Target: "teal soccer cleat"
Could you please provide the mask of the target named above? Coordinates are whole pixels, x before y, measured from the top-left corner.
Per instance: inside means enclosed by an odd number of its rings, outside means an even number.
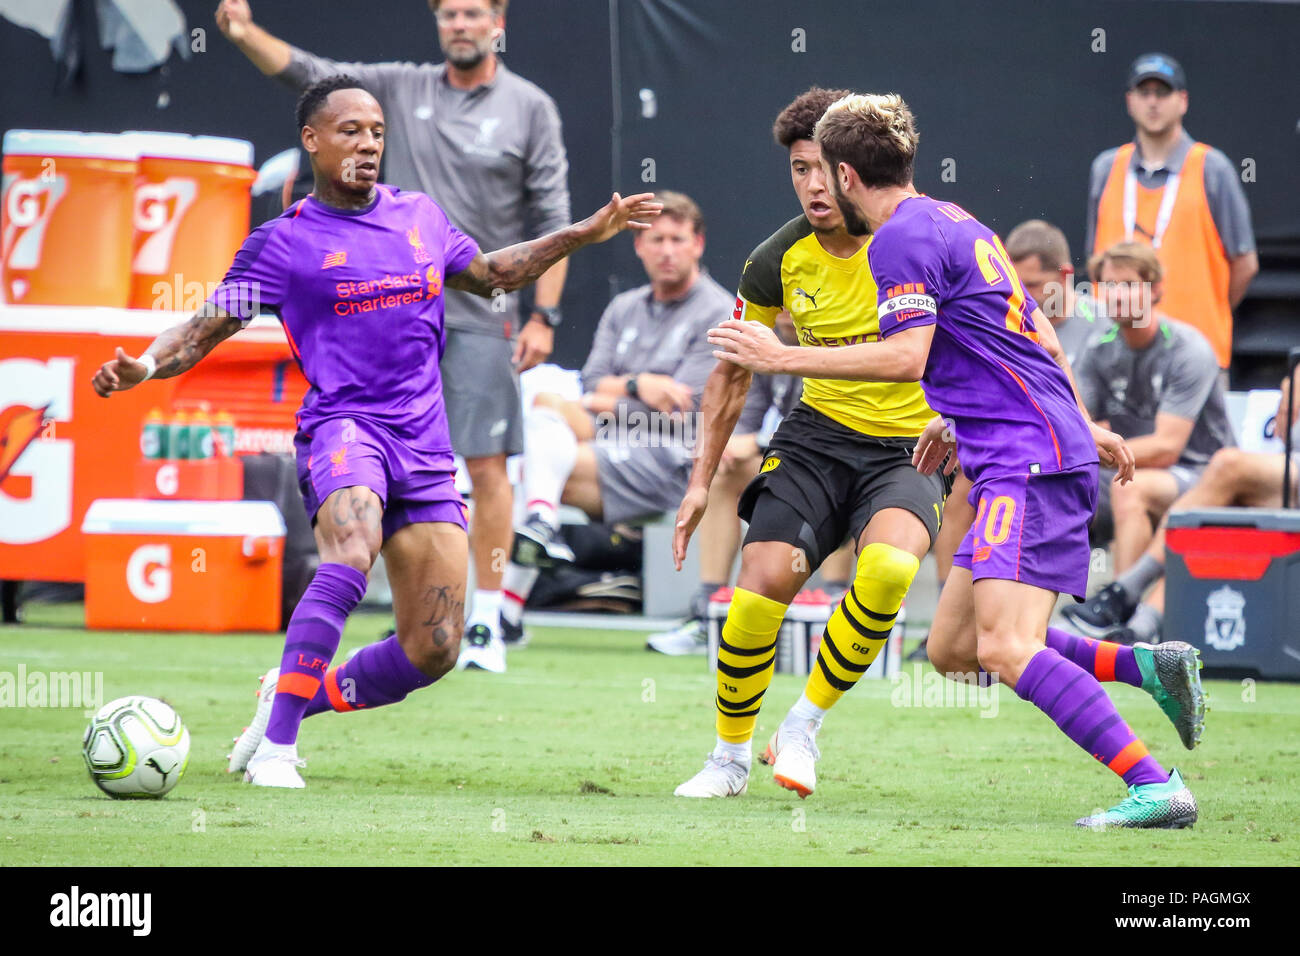
[[[1199,671],[1202,665],[1197,649],[1184,642],[1164,642],[1155,645],[1143,643],[1134,644],[1133,648],[1142,678],[1141,688],[1151,695],[1175,727],[1184,746],[1190,750],[1195,748],[1202,737],[1208,698],[1202,687]]]
[[[1120,828],[1153,828],[1172,829],[1191,828],[1198,818],[1198,809],[1194,796],[1184,783],[1178,770],[1172,768],[1168,782],[1130,787],[1128,797],[1119,804],[1103,812],[1076,820],[1076,826],[1095,829]]]

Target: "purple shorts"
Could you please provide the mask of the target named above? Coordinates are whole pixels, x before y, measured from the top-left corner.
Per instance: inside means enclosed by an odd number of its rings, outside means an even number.
[[[323,422],[309,435],[299,432],[295,437],[299,483],[307,512],[314,525],[316,514],[329,495],[342,488],[362,485],[376,492],[384,506],[382,529],[385,540],[407,525],[419,522],[450,522],[466,529],[466,506],[455,486],[455,464],[452,452],[433,453],[415,451],[382,426],[361,419],[337,418]]]
[[[971,570],[973,579],[990,578],[1019,581],[1052,591],[1069,594],[1082,601],[1086,593],[1090,559],[1088,528],[1096,507],[1098,487],[1096,465],[1064,472],[995,477],[975,483],[968,499],[978,514],[954,555],[953,564]]]

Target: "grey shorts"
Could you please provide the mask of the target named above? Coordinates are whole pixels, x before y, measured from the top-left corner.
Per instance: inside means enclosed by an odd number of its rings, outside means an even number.
[[[1111,489],[1115,475],[1114,469],[1099,468],[1097,509],[1090,527],[1090,535],[1094,544],[1112,540],[1114,535],[1114,522],[1111,501]],[[1176,465],[1167,469],[1176,482],[1176,497],[1180,497],[1198,482],[1206,466]]]
[[[503,336],[447,328],[446,346],[440,368],[452,446],[456,453],[467,459],[523,453],[523,420],[518,380],[511,363],[513,344]]]
[[[611,523],[639,519],[677,509],[685,492],[693,463],[689,451],[679,446],[655,447],[599,440],[591,444],[597,460],[604,523]]]

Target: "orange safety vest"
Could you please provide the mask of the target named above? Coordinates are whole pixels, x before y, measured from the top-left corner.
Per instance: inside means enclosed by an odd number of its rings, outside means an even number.
[[[1204,162],[1209,146],[1198,141],[1191,147],[1180,169],[1177,195],[1157,252],[1164,271],[1161,311],[1187,323],[1201,331],[1213,346],[1220,368],[1228,368],[1231,359],[1232,317],[1228,296],[1230,267],[1205,194]],[[1136,190],[1136,224],[1142,228],[1127,237],[1123,211],[1125,181],[1136,145],[1130,142],[1119,148],[1098,205],[1093,255],[1127,239],[1151,244],[1165,189],[1149,189],[1138,183]]]

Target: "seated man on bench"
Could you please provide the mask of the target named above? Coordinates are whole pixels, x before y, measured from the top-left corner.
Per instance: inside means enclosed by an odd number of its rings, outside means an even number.
[[[523,477],[526,518],[516,530],[511,558],[503,580],[501,623],[506,645],[517,645],[523,640],[522,611],[540,568],[573,558],[559,535],[558,505],[567,503],[608,524],[674,511],[684,492],[691,468],[698,404],[705,382],[716,363],[706,332],[730,314],[733,296],[700,269],[705,242],[703,217],[696,203],[681,193],[661,192],[663,211],[651,229],[637,235],[635,250],[649,276],[648,284],[615,296],[602,315],[582,377],[583,395],[579,404],[541,393],[526,411]],[[478,635],[467,630],[460,666],[501,672],[505,667],[504,646],[495,646],[489,634]]]

